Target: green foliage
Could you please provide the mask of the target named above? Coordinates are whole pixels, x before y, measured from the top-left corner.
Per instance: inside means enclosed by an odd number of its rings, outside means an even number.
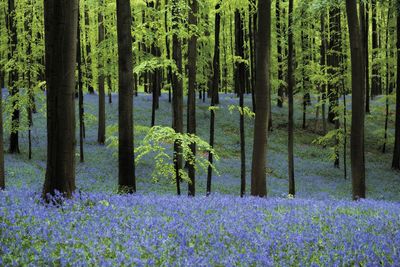
[[[136,128],[136,130],[143,133],[147,133],[145,137],[140,141],[140,145],[135,150],[135,165],[141,164],[146,156],[151,155],[154,159],[154,169],[151,175],[152,181],[157,182],[161,179],[165,179],[173,183],[175,182],[175,165],[173,159],[173,148],[174,142],[178,142],[181,148],[181,154],[182,158],[187,164],[194,165],[196,171],[200,172],[206,172],[210,166],[214,171],[218,173],[214,165],[209,163],[207,156],[210,152],[217,161],[219,158],[214,149],[205,141],[196,135],[184,133],[177,133],[171,127],[158,126],[150,127],[141,126]],[[118,138],[114,135],[107,138],[108,147],[116,149],[118,148]],[[187,171],[184,169],[180,169],[179,171],[183,180],[190,182]],[[107,134],[115,134],[118,130],[117,125],[107,127]],[[192,152],[191,147],[192,143],[196,145],[196,155]]]
[[[235,105],[230,105],[228,108],[231,114],[236,110],[242,115],[249,118],[254,118],[255,116],[255,114],[249,107],[245,106],[243,108],[239,106]]]

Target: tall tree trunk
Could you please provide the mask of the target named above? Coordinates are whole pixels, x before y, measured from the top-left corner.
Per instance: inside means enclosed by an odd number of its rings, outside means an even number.
[[[16,84],[18,80],[18,72],[16,67],[12,67],[14,68],[10,71],[9,80],[9,91],[13,102],[12,103],[13,109],[11,117],[12,124],[11,125],[12,129],[11,130],[9,148],[9,153],[20,153],[19,146],[19,131],[20,119],[19,98],[19,90]],[[10,50],[9,59],[17,56],[17,45],[18,41],[17,36],[17,32],[16,13],[15,4],[14,0],[8,0],[8,31],[10,36],[9,44],[10,42]]]
[[[174,73],[173,78],[173,96],[172,100],[173,110],[173,126],[174,130],[178,133],[183,133],[183,87],[182,80],[179,74],[182,74],[182,47],[180,37],[178,36],[177,29],[179,21],[179,17],[180,7],[179,9],[180,0],[172,0],[172,16],[174,28],[174,33],[172,39],[172,47],[173,45],[172,57],[176,64],[177,68],[177,73]],[[180,195],[180,189],[182,162],[182,155],[181,140],[175,140],[174,145],[174,162],[175,166],[176,178],[177,194]]]
[[[364,139],[365,93],[365,72],[363,60],[363,45],[359,19],[357,13],[357,0],[346,0],[346,6],[350,40],[351,55],[352,75],[352,115],[351,138],[351,155],[352,175],[353,199],[365,198],[365,166],[364,143]]]
[[[386,41],[385,39],[386,46],[385,50],[386,56],[386,68],[385,97],[385,116],[384,137],[384,143],[382,149],[382,153],[386,153],[386,149],[388,136],[388,128],[390,107],[389,103],[390,85],[390,73],[391,73],[389,61],[389,56],[390,48],[389,41],[390,29],[389,31],[390,26],[391,6],[389,6],[388,9],[387,19],[386,30]]]
[[[366,106],[365,108],[367,113],[371,112],[370,111],[370,96],[369,75],[369,47],[368,43],[369,31],[369,16],[368,7],[369,5],[364,3],[364,1],[360,1],[360,24],[362,32],[363,48],[363,53],[365,70],[366,84]]]
[[[214,147],[215,123],[215,113],[214,106],[219,105],[219,96],[218,91],[220,80],[220,49],[219,45],[220,25],[220,5],[222,0],[219,0],[215,7],[216,12],[215,17],[215,43],[214,47],[213,68],[213,74],[212,85],[210,109],[210,146]],[[212,169],[209,165],[207,175],[206,193],[208,196],[211,192]],[[208,159],[211,165],[213,162],[213,153],[208,153]]]
[[[289,105],[288,120],[288,166],[289,188],[289,194],[295,196],[295,188],[294,165],[294,130],[294,109],[293,105],[294,77],[294,56],[293,33],[292,29],[293,25],[293,0],[289,0],[289,13],[288,26],[289,30],[288,39],[288,99]]]
[[[130,4],[130,0],[117,0],[117,25],[118,47],[118,63],[119,67],[118,71],[119,81],[119,152],[119,188],[121,192],[132,193],[136,191],[135,170],[134,160],[133,127],[133,60],[132,45],[131,24],[132,20]]]
[[[169,30],[168,23],[168,10],[169,9],[165,8],[164,19],[164,24],[166,35],[165,34],[166,50],[166,55],[168,60],[172,59],[171,58],[170,46],[170,42],[168,34]],[[170,104],[172,100],[171,90],[173,75],[171,66],[168,66],[167,69],[167,81],[169,85],[168,90],[168,100]],[[168,4],[168,0],[165,0],[165,6],[169,5]]]
[[[241,181],[240,196],[243,197],[245,193],[246,187],[246,165],[245,142],[244,115],[244,113],[240,112],[240,147],[241,169]],[[235,11],[235,56],[244,59],[244,44],[243,21],[240,12],[237,8]],[[235,62],[235,70],[234,74],[235,78],[235,89],[239,94],[239,105],[242,110],[244,107],[244,94],[245,86],[244,82],[245,78],[245,65],[243,61]]]
[[[4,156],[3,137],[3,117],[2,100],[2,96],[3,90],[4,89],[0,88],[0,190],[5,188],[5,175],[4,160]]]
[[[188,62],[190,63],[188,67],[188,93],[187,116],[187,130],[189,134],[196,134],[196,74],[197,68],[196,64],[197,58],[197,34],[192,34],[189,39],[188,46]],[[191,163],[188,164],[188,171],[190,182],[188,186],[188,192],[189,196],[195,196],[195,163],[193,158]],[[197,27],[198,4],[197,0],[190,0],[189,23],[191,27]],[[192,143],[190,146],[191,151],[195,156],[196,152],[196,144]]]
[[[321,53],[321,59],[320,63],[324,76],[326,73],[326,52],[327,44],[325,28],[325,19],[326,11],[321,14]],[[326,91],[327,89],[326,82],[323,82],[321,86],[322,102],[322,108],[321,106],[322,112],[323,133],[325,135],[327,131],[326,114]]]
[[[255,0],[251,0],[249,4],[249,37],[250,63],[251,83],[252,107],[254,113],[255,110],[255,92],[254,94],[255,86],[255,34],[256,30],[255,23],[254,24],[255,20],[256,17],[253,10],[255,10]]]
[[[283,80],[283,66],[282,45],[282,41],[281,20],[280,0],[276,0],[276,30],[277,40],[278,72],[278,83],[279,81],[278,89],[278,93],[277,106],[279,107],[283,107],[283,95],[284,91]]]
[[[397,15],[397,45],[396,43],[397,51],[397,71],[396,76],[397,74],[396,95],[396,109],[395,130],[395,140],[393,157],[392,164],[392,168],[396,170],[400,170],[400,51],[400,9],[398,8],[400,5],[400,0],[396,0],[397,8],[396,7]]]
[[[82,70],[82,57],[81,40],[80,19],[80,13],[78,8],[78,16],[77,37],[77,57],[78,79],[78,84],[77,82],[78,90],[78,95],[79,123],[79,136],[80,158],[80,162],[83,163],[84,161],[84,149],[83,145],[84,133],[84,117],[83,96],[83,91]]]
[[[105,130],[106,126],[105,107],[105,87],[104,89],[105,81],[105,77],[103,67],[104,54],[106,51],[102,48],[98,57],[98,67],[99,71],[98,82],[98,90],[99,94],[98,105],[98,136],[97,140],[99,144],[104,145],[105,141]],[[103,12],[104,4],[104,0],[99,0],[99,4],[100,10],[98,14],[98,43],[101,48],[103,42],[105,38],[105,32]]]
[[[379,72],[378,53],[378,38],[377,17],[377,0],[371,0],[372,10],[372,79],[371,96],[374,97],[380,94],[381,94]]]
[[[71,197],[75,187],[75,108],[74,97],[75,77],[76,47],[78,19],[78,0],[49,0],[44,2],[45,34],[46,77],[47,83],[47,130],[48,134],[47,161],[46,175],[43,190],[43,197],[47,199],[47,194],[54,194],[56,190],[62,193],[67,197]]]
[[[256,53],[257,57],[256,64],[257,71],[255,92],[256,96],[256,106],[254,130],[253,157],[252,166],[251,189],[251,195],[256,196],[263,197],[267,196],[266,174],[265,170],[266,166],[267,142],[268,138],[268,118],[270,99],[270,68],[271,22],[271,0],[258,0],[258,27],[256,45]]]
[[[84,11],[85,21],[84,19],[85,25],[85,39],[86,47],[85,45],[86,53],[86,58],[85,62],[86,70],[86,74],[87,88],[89,93],[92,94],[94,93],[94,89],[91,83],[93,79],[92,69],[91,48],[89,33],[90,20],[89,19],[89,13],[88,8],[84,6]]]
[[[340,8],[337,3],[332,3],[329,12],[329,23],[330,39],[329,43],[328,64],[328,73],[330,77],[330,81],[328,84],[329,110],[328,117],[328,121],[333,124],[335,124],[335,119],[337,116],[335,109],[337,105],[339,93],[338,94],[339,89],[338,82],[332,82],[337,80],[339,73],[340,75],[339,66],[340,58],[339,56],[341,52],[340,45],[341,34],[340,29],[340,20],[341,22]]]

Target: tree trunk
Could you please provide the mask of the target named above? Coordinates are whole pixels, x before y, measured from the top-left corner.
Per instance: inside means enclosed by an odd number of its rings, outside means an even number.
[[[240,196],[243,197],[245,193],[246,187],[246,165],[245,142],[244,115],[243,112],[240,112],[240,147],[241,169],[241,181]],[[240,10],[236,9],[235,12],[235,56],[244,59],[244,44],[243,21],[241,17]],[[235,70],[234,74],[235,78],[235,89],[239,94],[239,105],[242,110],[244,107],[244,94],[245,86],[244,82],[245,78],[245,66],[244,62],[240,61],[241,62],[235,62]]]
[[[366,84],[366,106],[365,108],[367,113],[370,113],[370,102],[369,69],[369,48],[368,44],[369,30],[369,19],[368,4],[365,4],[364,1],[360,1],[360,24],[362,32],[363,48],[363,53],[365,70]]]
[[[378,39],[377,18],[377,0],[371,0],[372,10],[372,78],[371,93],[371,97],[374,97],[380,94],[381,94],[380,82],[379,73],[379,67],[380,67],[378,62]]]
[[[288,100],[289,104],[288,125],[288,166],[289,188],[289,194],[295,196],[295,188],[294,165],[294,132],[293,134],[294,126],[294,120],[293,116],[294,116],[293,104],[294,78],[294,58],[293,31],[289,29],[288,40]],[[289,0],[289,19],[288,28],[292,30],[293,24],[293,0]]]
[[[283,67],[282,46],[282,42],[281,21],[281,17],[280,12],[281,14],[280,5],[280,0],[276,0],[276,30],[277,40],[278,72],[278,83],[279,81],[278,89],[278,93],[277,106],[279,107],[283,107],[283,94],[284,90],[283,81]]]
[[[133,62],[132,45],[131,24],[132,20],[130,4],[130,0],[117,0],[117,25],[118,47],[118,63],[119,67],[118,71],[119,81],[119,152],[119,191],[126,193],[132,193],[136,191],[135,170],[134,162],[133,125]]]
[[[9,148],[9,153],[20,153],[19,146],[19,130],[20,120],[19,99],[19,90],[16,84],[18,80],[18,70],[14,67],[10,72],[9,79],[9,91],[13,102],[12,103],[13,109],[11,117],[12,124],[11,125],[12,129],[11,130]],[[8,31],[10,35],[10,50],[9,59],[16,57],[18,40],[17,35],[16,13],[15,4],[14,0],[8,0]]]
[[[327,45],[326,41],[325,24],[325,17],[326,11],[321,14],[321,53],[321,59],[320,64],[323,71],[323,74],[326,75],[326,51]],[[322,102],[322,108],[321,106],[322,112],[323,133],[325,135],[327,131],[326,114],[326,93],[327,87],[325,82],[323,82],[321,86]]]
[[[84,117],[83,96],[83,91],[82,70],[82,60],[81,39],[80,20],[80,16],[79,7],[78,10],[78,16],[77,37],[77,57],[78,79],[78,84],[77,82],[78,90],[78,95],[79,123],[79,136],[80,158],[80,162],[83,163],[84,161],[84,150],[83,146],[84,132]]]
[[[72,194],[75,189],[75,110],[74,96],[77,30],[78,22],[78,0],[49,0],[44,2],[45,32],[45,44],[47,92],[47,127],[48,135],[47,164],[46,175],[43,190],[43,197],[47,199],[47,194],[53,194],[57,191],[61,192],[67,197],[72,197]]]
[[[4,160],[4,156],[3,137],[3,117],[2,100],[2,96],[3,90],[4,89],[0,88],[0,190],[5,188],[5,175]]]
[[[214,47],[213,68],[212,91],[211,90],[210,117],[210,146],[214,147],[215,123],[215,111],[213,107],[219,104],[219,96],[218,91],[220,80],[220,49],[219,45],[220,25],[220,5],[222,0],[217,2],[215,8],[216,12],[215,17],[215,43]],[[211,192],[212,169],[209,165],[207,175],[206,193],[208,196]],[[208,159],[211,165],[213,162],[213,157],[212,153],[208,153]]]
[[[172,0],[172,14],[173,24],[175,28],[174,31],[172,43],[173,50],[172,53],[172,57],[176,64],[178,73],[174,73],[173,78],[173,95],[172,99],[173,111],[173,126],[174,130],[178,133],[183,133],[183,87],[182,80],[179,76],[179,74],[182,74],[182,47],[180,37],[178,36],[177,29],[179,21],[179,14],[180,10],[179,8],[180,0]],[[174,147],[174,162],[175,166],[176,178],[177,194],[180,195],[180,188],[181,176],[180,171],[182,168],[182,150],[180,140],[175,140]]]
[[[85,62],[86,70],[86,76],[87,88],[89,93],[92,94],[94,93],[94,89],[91,83],[93,79],[92,68],[91,49],[91,47],[89,35],[89,24],[90,24],[88,8],[84,7],[85,25],[85,37],[86,47],[85,45],[86,53],[86,58]]]
[[[396,96],[396,109],[395,130],[395,140],[393,157],[392,164],[392,168],[396,170],[400,170],[400,51],[400,9],[396,7],[397,13],[397,45],[396,43],[397,51],[397,73]],[[400,6],[400,0],[396,1],[397,6]]]
[[[196,134],[196,74],[197,68],[196,64],[197,58],[197,36],[194,34],[192,34],[189,39],[188,46],[188,62],[190,63],[188,67],[188,93],[187,116],[187,130],[189,134]],[[188,171],[190,182],[188,185],[188,192],[189,196],[195,196],[195,163],[193,158],[192,160],[192,164],[188,164]],[[189,21],[190,27],[197,27],[198,4],[197,0],[190,0]],[[196,144],[192,143],[190,146],[191,150],[194,155],[196,154]]]
[[[351,154],[352,176],[353,199],[356,200],[361,198],[365,198],[365,170],[364,139],[365,93],[365,72],[363,60],[363,45],[360,24],[357,13],[357,4],[356,0],[346,0],[346,6],[350,40],[351,55],[352,75],[352,115],[351,138]]]
[[[97,140],[99,144],[104,145],[105,141],[106,118],[105,115],[105,87],[104,89],[105,79],[103,65],[104,53],[106,53],[105,49],[101,49],[100,53],[98,57],[98,67],[99,71],[98,82],[98,90],[99,94],[98,105],[98,136]],[[98,44],[100,48],[105,37],[104,18],[103,16],[104,0],[100,0],[99,3],[100,10],[98,14]]]
[[[256,67],[257,71],[255,92],[256,96],[256,106],[254,130],[253,157],[252,166],[251,189],[251,196],[267,197],[266,173],[265,170],[266,166],[266,162],[268,130],[268,121],[270,89],[270,69],[271,23],[271,0],[258,0],[258,27],[256,45],[256,56],[257,54]]]

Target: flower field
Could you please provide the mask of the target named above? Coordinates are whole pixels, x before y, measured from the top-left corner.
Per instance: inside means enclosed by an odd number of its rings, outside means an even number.
[[[113,155],[114,149],[96,145],[97,127],[95,118],[97,110],[97,96],[89,95],[85,97],[86,126],[85,163],[77,163],[77,194],[73,200],[65,201],[62,207],[44,205],[40,199],[46,164],[46,145],[45,118],[43,113],[35,114],[33,132],[33,160],[27,160],[26,133],[21,133],[21,155],[6,155],[6,191],[0,193],[0,266],[400,266],[400,181],[398,173],[390,171],[390,154],[382,155],[374,146],[380,140],[371,133],[380,126],[380,118],[368,118],[367,153],[367,201],[351,202],[351,179],[343,179],[343,166],[336,170],[328,157],[329,151],[311,143],[318,135],[300,130],[301,112],[296,112],[295,164],[297,193],[295,199],[287,198],[286,129],[283,125],[288,110],[273,108],[275,128],[270,137],[268,156],[268,199],[238,198],[240,183],[238,129],[238,114],[230,114],[227,107],[238,102],[233,96],[221,96],[221,108],[216,113],[216,149],[222,159],[215,164],[220,174],[213,177],[212,195],[205,198],[205,175],[198,172],[196,198],[174,196],[175,185],[161,179],[159,183],[151,182],[150,175],[153,164],[151,157],[146,158],[137,168],[137,194],[130,196],[115,195],[117,183],[117,160]],[[135,99],[135,125],[150,125],[151,96],[141,95]],[[198,103],[198,135],[208,140],[208,103]],[[158,125],[170,125],[170,108],[166,95],[162,95],[156,119]],[[249,187],[251,153],[252,119],[246,119],[247,179]],[[107,105],[107,125],[115,124],[117,120],[117,97],[113,96],[113,104]],[[139,144],[144,134],[138,130],[135,134],[135,145]],[[250,106],[252,102],[247,97],[245,105]],[[183,195],[187,186],[183,183]]]

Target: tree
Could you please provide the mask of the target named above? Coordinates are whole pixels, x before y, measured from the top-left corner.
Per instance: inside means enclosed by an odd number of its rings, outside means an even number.
[[[289,187],[289,194],[295,195],[295,190],[294,167],[294,157],[293,153],[294,133],[293,134],[294,126],[294,117],[293,119],[294,113],[293,102],[294,80],[294,57],[293,34],[293,4],[294,6],[293,0],[289,0],[289,15],[288,32],[289,30],[288,39],[288,99],[289,105],[288,120],[288,165]]]
[[[17,67],[13,66],[9,74],[9,89],[12,100],[13,109],[11,117],[12,123],[12,130],[10,134],[9,153],[20,153],[19,144],[19,135],[20,115],[19,102],[18,104],[19,94],[19,89],[16,83],[18,82],[18,74]],[[17,29],[16,15],[15,0],[8,0],[8,31],[10,38],[9,42],[10,46],[9,59],[16,59],[17,55],[17,44],[18,46]]]
[[[98,107],[98,137],[97,139],[98,143],[103,145],[105,142],[105,124],[106,126],[105,117],[105,87],[104,89],[105,78],[103,68],[103,57],[102,53],[103,51],[102,49],[98,58],[98,70],[99,68],[98,85],[99,98]],[[100,10],[98,14],[98,44],[101,46],[105,36],[105,31],[103,14],[104,0],[100,0],[99,3]]]
[[[187,130],[189,134],[196,134],[196,73],[197,69],[196,65],[197,55],[197,31],[191,34],[188,43],[188,62],[190,62],[188,69],[188,88],[187,121]],[[195,28],[197,27],[197,23],[198,5],[197,0],[190,0],[189,22],[191,27]],[[190,181],[188,187],[188,194],[191,196],[195,196],[195,163],[193,162],[188,164],[188,172]],[[196,144],[192,143],[190,146],[191,150],[194,156],[196,153]]]
[[[76,49],[78,13],[78,0],[49,0],[44,2],[45,36],[45,50],[47,93],[47,129],[48,133],[47,164],[46,174],[43,191],[43,197],[46,198],[48,194],[54,194],[56,190],[62,193],[67,197],[71,197],[75,187],[75,107],[74,98]]]
[[[244,99],[245,83],[244,85],[245,77],[245,71],[246,67],[242,59],[244,59],[244,42],[243,21],[240,12],[237,8],[235,11],[235,55],[241,59],[239,62],[235,62],[235,74],[234,72],[235,80],[235,90],[239,95],[239,105],[241,109],[240,116],[240,146],[241,168],[241,184],[240,195],[243,197],[245,193],[246,181],[246,167],[245,146],[244,111],[243,113],[244,104]]]
[[[266,166],[268,119],[269,108],[268,105],[270,102],[270,62],[271,28],[271,0],[258,0],[258,27],[256,45],[256,56],[257,54],[256,67],[257,71],[255,92],[256,98],[256,106],[254,130],[253,151],[251,186],[251,195],[255,196],[264,197],[267,195],[266,182]]]
[[[210,113],[210,146],[214,149],[215,124],[215,107],[219,102],[219,96],[218,92],[220,80],[220,39],[219,41],[220,35],[220,21],[221,19],[220,14],[220,10],[221,0],[219,0],[215,7],[216,12],[215,17],[215,41],[214,45],[213,68],[213,73],[211,94]],[[208,167],[206,190],[206,194],[209,195],[211,192],[212,170],[211,166]],[[208,157],[210,164],[213,164],[213,154],[209,153]]]
[[[277,106],[279,107],[283,107],[284,88],[283,79],[283,59],[282,38],[281,15],[280,0],[276,0],[276,36],[277,40],[278,72],[278,83],[279,81],[278,89],[278,93]]]
[[[5,180],[4,161],[4,156],[3,137],[3,119],[2,100],[2,88],[0,88],[0,190],[5,188]]]
[[[130,0],[117,0],[117,25],[118,47],[118,62],[119,100],[119,105],[118,109],[119,113],[118,119],[119,129],[119,148],[118,152],[119,166],[119,189],[121,192],[132,193],[136,191],[135,170],[134,161],[133,118],[133,62],[132,45],[131,24],[132,20],[130,4]]]
[[[352,114],[351,137],[351,155],[353,199],[365,198],[365,171],[364,138],[365,94],[365,73],[363,55],[363,46],[360,22],[358,17],[356,0],[346,0],[346,7],[350,41],[352,76]]]
[[[82,69],[82,59],[81,40],[80,19],[80,15],[79,6],[78,8],[78,15],[77,36],[77,58],[78,80],[77,84],[78,90],[78,99],[79,121],[79,138],[80,158],[80,162],[83,163],[84,161],[84,150],[83,146],[84,138],[84,119],[83,94],[83,90]]]
[[[378,34],[377,7],[377,0],[371,0],[372,12],[372,77],[371,92],[371,96],[374,97],[382,93],[379,74],[379,67],[380,67],[378,62],[379,58],[378,59],[379,38]]]
[[[173,50],[172,53],[172,57],[175,62],[177,69],[173,76],[172,82],[173,90],[173,96],[172,100],[173,110],[173,126],[174,130],[178,133],[183,133],[183,87],[182,80],[180,76],[182,73],[182,50],[180,37],[178,35],[179,19],[180,7],[179,9],[180,0],[173,0],[172,3],[173,34],[172,41]],[[177,193],[180,196],[180,187],[181,175],[180,171],[182,168],[182,150],[180,144],[180,140],[176,140],[174,143],[174,157],[176,177]]]
[[[392,168],[396,170],[400,170],[400,51],[400,0],[396,0],[397,28],[397,73],[396,96],[396,108],[395,131],[395,141],[393,157],[392,164]]]

